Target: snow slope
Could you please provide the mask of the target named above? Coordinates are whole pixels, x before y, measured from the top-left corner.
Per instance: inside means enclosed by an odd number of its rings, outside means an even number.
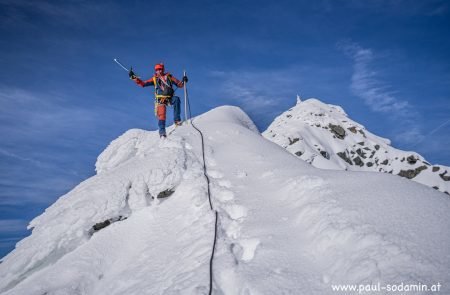
[[[268,139],[278,144],[297,156],[316,167],[326,169],[384,172],[401,176],[434,188],[450,195],[450,167],[439,165],[432,165],[416,152],[400,150],[392,147],[389,140],[375,135],[370,132],[362,125],[350,119],[341,107],[325,103],[313,98],[303,101],[297,98],[297,104],[293,107],[276,118],[263,134]]]
[[[442,294],[449,293],[450,239],[446,231],[450,226],[450,199],[443,194],[422,185],[387,174],[323,170],[311,166],[277,145],[263,138],[247,115],[237,108],[224,106],[213,110],[193,120],[205,135],[205,150],[213,204],[219,215],[218,238],[214,263],[214,294],[334,294],[332,284],[408,283],[443,284]],[[97,175],[83,182],[31,222],[32,234],[20,242],[14,251],[5,257],[0,265],[0,294],[208,294],[209,262],[214,232],[214,214],[209,207],[206,183],[203,173],[200,135],[188,124],[175,129],[166,140],[160,140],[154,131],[130,130],[111,143],[99,157],[96,165]],[[159,199],[154,197],[169,190],[175,192],[168,197]],[[108,220],[111,224],[101,229],[101,223]]]

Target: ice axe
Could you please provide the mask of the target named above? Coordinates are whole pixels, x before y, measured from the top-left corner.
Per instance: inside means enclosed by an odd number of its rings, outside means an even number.
[[[129,71],[122,63],[121,64],[117,58],[114,58],[114,61],[122,68],[126,71],[129,72]]]

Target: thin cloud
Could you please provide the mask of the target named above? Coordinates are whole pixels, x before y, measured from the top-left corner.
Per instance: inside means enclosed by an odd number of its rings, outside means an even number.
[[[224,93],[226,99],[254,112],[265,112],[278,105],[282,99],[290,98],[291,95],[293,100],[296,92],[295,87],[296,78],[295,69],[279,69],[275,71],[257,71],[235,72],[211,71],[210,76],[221,79],[220,89],[220,93]]]
[[[29,162],[38,166],[43,166],[42,162],[16,154],[6,150],[2,148],[0,148],[0,154],[5,156],[8,157],[20,160],[25,162]]]
[[[5,220],[0,220],[0,234],[19,232],[23,231],[27,228],[28,222],[28,221],[20,219],[3,219]]]
[[[380,78],[381,75],[372,68],[372,63],[375,57],[373,51],[370,49],[364,48],[355,43],[349,42],[342,42],[338,44],[338,48],[342,49],[353,61],[353,71],[350,88],[353,94],[362,99],[373,111],[387,113],[395,112],[396,116],[408,117],[412,117],[416,115],[416,112],[408,101],[397,98],[394,92],[389,90],[391,87]]]
[[[396,92],[392,90],[392,86],[382,80],[383,73],[375,70],[373,65],[376,60],[376,56],[372,49],[362,47],[356,43],[349,41],[342,41],[337,44],[337,47],[353,60],[353,72],[351,80],[350,89],[353,94],[363,100],[366,105],[373,111],[383,114],[395,127],[393,128],[395,133],[393,136],[398,142],[409,145],[423,140],[424,136],[422,131],[423,127],[420,122],[420,115],[415,108],[411,105],[409,101],[402,99],[397,96]]]

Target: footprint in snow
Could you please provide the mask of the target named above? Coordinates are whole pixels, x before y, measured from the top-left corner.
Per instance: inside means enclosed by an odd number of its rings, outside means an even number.
[[[237,244],[233,244],[232,249],[232,251],[236,258],[240,256],[240,260],[246,262],[247,262],[251,261],[254,257],[256,252],[257,247],[260,245],[260,240],[255,238],[251,238],[253,239],[243,239],[236,242],[240,245],[238,246],[235,245]]]
[[[247,175],[248,174],[244,171],[237,171],[236,173],[236,177],[241,178],[245,178]]]
[[[218,181],[218,184],[223,187],[227,188],[231,188],[231,186],[232,186],[230,181],[226,180],[222,180]]]
[[[210,170],[212,171],[208,171],[208,175],[212,177],[213,178],[214,178],[218,179],[223,177],[223,174],[221,172],[214,170]]]
[[[236,220],[238,220],[242,218],[247,216],[248,212],[248,209],[243,206],[234,204],[232,205],[225,205],[224,207],[226,212],[227,212],[231,219]]]
[[[221,190],[223,191],[219,191],[216,195],[216,197],[219,201],[223,202],[230,201],[234,199],[234,193],[230,191],[226,190]]]

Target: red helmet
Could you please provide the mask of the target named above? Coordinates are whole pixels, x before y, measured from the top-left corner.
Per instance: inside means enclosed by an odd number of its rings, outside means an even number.
[[[156,70],[154,71],[161,70],[164,72],[164,65],[163,63],[160,63],[156,64],[154,68]]]

